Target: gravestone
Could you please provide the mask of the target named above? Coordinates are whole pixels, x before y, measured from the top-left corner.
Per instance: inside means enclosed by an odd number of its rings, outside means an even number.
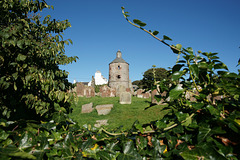
[[[143,95],[141,94],[145,91],[142,89],[138,89],[137,92],[137,96],[139,95]]]
[[[142,94],[144,99],[145,97],[146,99],[151,97],[151,93],[150,92],[146,92]]]
[[[91,113],[93,110],[92,105],[93,107],[93,103],[91,102],[92,103],[82,105],[82,108],[81,113]]]
[[[131,80],[129,80],[129,88],[132,95],[134,92],[133,86]]]
[[[120,85],[117,87],[116,96],[119,97],[122,92],[126,92],[126,87],[122,85]]]
[[[160,93],[156,90],[158,89],[156,89],[152,91],[151,96],[151,103],[154,104],[160,105],[164,103],[164,100],[162,99],[158,102],[155,97],[155,95],[160,95]],[[161,96],[166,97],[167,93],[165,90],[162,94],[161,92]]]
[[[100,87],[99,95],[102,97],[116,97],[116,89],[113,89],[107,86],[108,85],[103,85],[105,86]]]
[[[98,113],[98,115],[105,115],[109,114],[112,108],[113,108],[113,104],[106,104],[104,105],[98,105],[97,104],[96,109]]]
[[[120,104],[131,104],[132,98],[132,97],[131,93],[127,92],[122,92],[120,95]]]

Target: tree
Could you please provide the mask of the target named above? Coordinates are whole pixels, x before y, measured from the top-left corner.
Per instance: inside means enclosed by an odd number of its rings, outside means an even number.
[[[155,84],[155,82],[160,81],[164,79],[170,79],[168,75],[168,73],[166,69],[162,68],[151,68],[144,72],[143,77],[143,79],[141,80],[143,88],[150,89],[152,89]]]
[[[20,0],[0,0],[0,35],[1,39],[0,44],[0,65],[1,69],[0,76],[0,111],[2,116],[10,120],[29,119],[34,120],[50,119],[60,111],[69,112],[70,104],[72,98],[70,94],[66,92],[71,86],[67,79],[68,72],[59,69],[59,65],[64,65],[76,61],[77,57],[66,57],[64,47],[73,41],[69,40],[63,40],[62,33],[64,30],[71,26],[68,20],[61,21],[53,19],[53,21],[49,15],[42,19],[38,12],[46,8],[54,8],[48,5],[44,0]]]
[[[141,80],[135,80],[137,81],[133,81],[132,84],[135,85],[139,86],[140,88],[141,84]]]

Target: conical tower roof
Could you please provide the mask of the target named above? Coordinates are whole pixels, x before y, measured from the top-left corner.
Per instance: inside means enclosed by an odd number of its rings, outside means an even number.
[[[120,50],[118,50],[116,54],[116,58],[109,64],[116,63],[126,63],[129,64],[124,60],[122,58],[122,54]]]

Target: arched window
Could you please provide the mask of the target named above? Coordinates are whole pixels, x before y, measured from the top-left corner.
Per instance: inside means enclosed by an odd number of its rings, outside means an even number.
[[[122,69],[121,68],[120,64],[119,66],[118,64],[118,70]]]

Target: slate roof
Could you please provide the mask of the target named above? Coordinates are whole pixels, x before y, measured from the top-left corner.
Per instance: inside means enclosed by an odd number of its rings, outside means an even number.
[[[118,56],[109,64],[114,63],[126,63],[129,64],[124,60],[123,60],[121,56],[119,58]],[[117,51],[120,52],[121,55],[121,51]]]

